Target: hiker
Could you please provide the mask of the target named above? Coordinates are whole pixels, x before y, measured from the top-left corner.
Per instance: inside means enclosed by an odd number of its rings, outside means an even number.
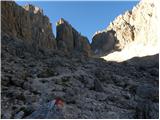
[[[44,105],[41,106],[35,111],[33,113],[27,117],[25,118],[30,119],[62,119],[64,118],[63,111],[64,105],[64,101],[60,98],[56,98],[56,99],[49,102]]]

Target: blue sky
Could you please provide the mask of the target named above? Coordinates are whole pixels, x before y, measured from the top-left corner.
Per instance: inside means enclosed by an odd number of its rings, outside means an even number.
[[[56,1],[16,1],[19,5],[32,4],[39,7],[43,9],[45,15],[46,15],[49,17],[50,21],[52,24],[54,35],[56,35],[56,23],[60,18],[64,18],[66,20],[79,32],[83,35],[88,37],[91,43],[91,40],[93,35],[96,31],[105,29],[109,24],[112,21],[119,15],[123,13],[127,10],[131,10],[138,2],[138,1],[94,1],[69,1]]]

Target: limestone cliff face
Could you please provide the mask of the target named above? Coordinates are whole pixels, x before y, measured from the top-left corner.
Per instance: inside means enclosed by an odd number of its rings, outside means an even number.
[[[139,55],[140,51],[143,55],[157,52],[158,44],[158,27],[160,22],[158,18],[158,10],[159,2],[152,0],[148,1],[144,0],[142,0],[130,11],[125,12],[123,15],[120,15],[112,22],[110,24],[107,28],[93,37],[92,50],[93,48],[94,53],[96,53],[96,49],[98,51],[103,51],[101,52],[106,53],[110,51],[119,50],[126,51],[126,54]],[[107,35],[110,31],[114,31],[113,34],[105,38],[103,34],[102,36],[102,33]],[[111,43],[114,43],[114,47],[112,49],[111,47],[106,45],[107,44],[111,44],[110,43],[109,41],[113,41]],[[100,44],[100,46],[98,50],[95,46],[94,48],[95,44]],[[146,51],[146,49],[151,49],[153,50]],[[103,44],[104,42],[101,41],[106,41],[106,44]]]
[[[128,11],[123,15],[118,16],[109,26],[107,29],[108,30],[112,30],[116,31],[117,38],[119,42],[118,47],[122,50],[125,46],[126,45],[131,42],[136,41],[140,42],[144,44],[156,45],[157,43],[158,36],[157,35],[157,30],[158,20],[157,18],[158,14],[156,11],[158,4],[156,4],[153,0],[145,1],[147,0],[142,0],[139,4],[132,9],[132,11]]]
[[[91,51],[90,49],[90,45],[88,40],[87,37],[85,37],[81,35],[66,21],[62,18],[57,22],[57,38],[56,36],[57,41],[58,49],[62,50],[67,53],[72,52],[74,51],[79,52],[88,56],[89,56]]]
[[[76,53],[89,56],[90,54],[90,46],[89,42],[87,38],[79,34],[68,22],[63,19],[60,19],[57,23],[57,38],[55,38],[53,33],[52,30],[51,24],[48,17],[43,14],[43,10],[39,8],[32,5],[27,5],[22,7],[18,5],[14,2],[7,2],[3,1],[2,4],[2,33],[4,33],[12,37],[17,38],[26,42],[30,44],[35,48],[39,47],[44,48],[56,49],[64,51],[66,53]]]
[[[74,42],[73,37],[72,29],[71,25],[67,24],[69,23],[67,22],[63,19],[60,19],[57,23],[57,29],[56,27],[57,33],[57,38],[56,38],[57,40],[58,48],[64,50],[66,52],[73,50],[74,46]]]
[[[56,47],[56,43],[55,38],[52,31],[51,24],[49,21],[49,18],[43,14],[43,12],[40,8],[32,6],[33,5],[27,5],[23,7],[19,6],[14,2],[8,2],[2,1],[4,2],[1,2],[2,11],[1,18],[2,18],[1,22],[2,28],[2,32],[7,34],[11,36],[25,41],[33,45],[34,46],[39,46],[45,48],[50,48],[55,49]]]

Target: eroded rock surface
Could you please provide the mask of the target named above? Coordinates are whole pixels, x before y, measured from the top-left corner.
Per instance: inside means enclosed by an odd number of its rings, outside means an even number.
[[[159,81],[159,73],[158,75],[159,68],[158,55],[141,58],[135,58],[121,63],[113,62],[107,62],[102,59],[96,58],[91,58],[76,56],[66,56],[65,54],[57,52],[39,51],[38,53],[34,54],[27,49],[24,43],[4,35],[2,38],[2,76],[1,80],[2,88],[2,118],[26,118],[39,108],[39,106],[47,104],[50,101],[57,97],[63,98],[65,102],[64,117],[69,119],[74,118],[158,118],[159,110],[159,89],[158,85]],[[62,116],[53,116],[53,118],[62,118]],[[20,51],[24,51],[22,55]]]
[[[86,39],[88,38],[83,36],[75,30],[69,23],[62,18],[57,22],[57,36],[56,40],[57,38],[58,47],[59,49],[65,51],[67,53],[73,52],[74,51],[78,53],[83,54],[87,56],[90,56],[91,52],[89,41],[90,40]]]
[[[158,35],[159,33],[158,26],[160,22],[158,11],[158,9],[160,5],[158,1],[151,0],[147,1],[145,0],[141,0],[132,10],[125,12],[126,13],[120,15],[112,22],[110,24],[106,29],[102,31],[95,34],[93,38],[93,41],[91,45],[93,52],[98,55],[103,56],[107,54],[112,53],[108,56],[104,57],[105,59],[110,60],[118,60],[118,58],[123,58],[123,60],[126,60],[131,58],[135,56],[139,56],[152,55],[158,53],[158,42],[159,38]],[[95,47],[98,43],[99,47]],[[115,51],[123,51],[121,52],[113,52]],[[112,33],[109,31],[113,31]]]
[[[90,56],[91,50],[89,41],[87,37],[80,35],[68,22],[61,18],[57,23],[57,38],[55,38],[53,33],[52,30],[52,26],[50,22],[48,17],[43,14],[43,10],[35,6],[29,4],[22,7],[17,5],[15,2],[7,2],[3,1],[2,4],[2,32],[20,40],[22,40],[28,44],[28,43],[33,46],[33,47],[38,49],[38,47],[40,47],[44,49],[48,48],[56,50],[57,48],[65,53],[70,54],[74,53],[77,54],[81,55]]]
[[[116,32],[112,30],[111,30],[107,32],[99,32],[95,34],[92,40],[91,49],[92,47],[93,54],[100,56],[105,55],[106,53],[106,55],[110,53],[114,48],[117,41],[115,35]]]
[[[32,44],[35,47],[40,47],[47,48],[56,49],[56,43],[55,38],[52,31],[51,23],[49,22],[49,18],[43,14],[42,10],[40,8],[29,5],[23,7],[19,6],[14,2],[12,2],[2,1],[1,4],[2,8],[1,12],[2,24],[1,22],[2,28],[2,32],[6,33],[11,36],[27,42],[28,43]]]

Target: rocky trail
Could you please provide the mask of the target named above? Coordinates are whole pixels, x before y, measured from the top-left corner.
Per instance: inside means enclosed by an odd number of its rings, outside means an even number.
[[[116,62],[106,62],[105,60],[98,58],[80,58],[73,56],[60,56],[55,53],[48,57],[47,53],[43,53],[39,52],[37,56],[26,50],[24,50],[24,56],[19,56],[18,52],[13,52],[13,50],[18,51],[18,48],[13,44],[8,44],[7,39],[9,40],[9,38],[5,37],[2,40],[2,102],[2,118],[16,118],[18,113],[19,118],[24,118],[31,114],[34,111],[41,105],[46,103],[52,100],[57,97],[61,97],[64,99],[65,103],[64,117],[67,118],[158,118],[158,104],[159,98],[158,94],[159,70],[158,55],[145,57],[141,58],[134,58],[130,60],[120,63]],[[58,116],[59,119],[63,116]],[[31,57],[27,57],[30,55]]]

